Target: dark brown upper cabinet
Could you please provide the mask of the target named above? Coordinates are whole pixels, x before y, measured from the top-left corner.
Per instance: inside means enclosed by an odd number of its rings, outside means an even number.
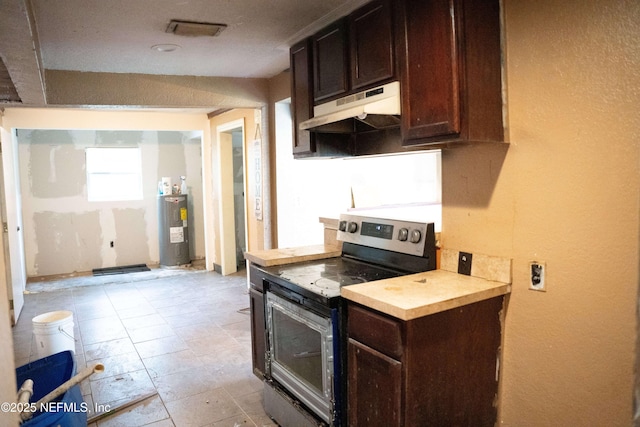
[[[291,79],[292,81],[292,102],[291,102],[293,129],[293,154],[297,155],[311,153],[315,152],[315,135],[307,131],[301,131],[298,127],[299,123],[313,117],[313,90],[312,57],[310,40],[306,39],[291,47],[290,52]]]
[[[395,76],[395,66],[393,20],[393,15],[389,0],[376,0],[366,5],[349,15],[349,37],[351,90],[358,90],[392,80]]]
[[[346,19],[341,19],[312,36],[313,56],[314,92],[314,98],[316,102],[332,97],[342,95],[348,90],[347,49],[347,40]]]
[[[313,77],[311,39],[306,39],[291,47],[290,52],[291,76],[292,83],[291,102],[293,133],[293,154],[295,158],[318,157],[342,157],[352,155],[353,150],[352,143],[352,136],[348,134],[335,135],[331,134],[320,134],[299,129],[298,124],[312,117],[314,104],[313,95]]]
[[[393,13],[390,0],[375,0],[358,9],[346,17],[332,24],[319,32],[312,37],[313,50],[314,92],[315,103],[319,103],[390,81],[395,78],[395,59],[394,46]]]
[[[399,70],[402,102],[401,129],[403,145],[408,146],[444,143],[459,141],[503,141],[501,74],[500,9],[498,0],[399,0],[397,14]]]

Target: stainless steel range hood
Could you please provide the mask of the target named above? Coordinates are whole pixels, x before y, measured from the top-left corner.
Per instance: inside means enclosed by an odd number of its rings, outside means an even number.
[[[352,132],[354,127],[351,123],[355,120],[366,124],[375,129],[389,128],[399,126],[401,109],[400,100],[400,83],[396,81],[378,87],[344,97],[314,107],[314,117],[299,124],[299,129],[320,132]]]

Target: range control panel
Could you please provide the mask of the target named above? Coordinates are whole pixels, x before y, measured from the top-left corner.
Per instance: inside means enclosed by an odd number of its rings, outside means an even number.
[[[435,245],[434,228],[434,223],[425,223],[377,218],[346,214],[341,214],[337,236],[338,240],[345,242],[418,256],[423,256],[428,245]]]

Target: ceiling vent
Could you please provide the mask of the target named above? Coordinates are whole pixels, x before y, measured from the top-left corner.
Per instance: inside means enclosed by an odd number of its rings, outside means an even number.
[[[172,33],[176,35],[192,37],[203,36],[207,36],[211,37],[219,35],[227,26],[226,24],[219,24],[195,22],[176,20],[171,20],[166,30],[167,33]]]

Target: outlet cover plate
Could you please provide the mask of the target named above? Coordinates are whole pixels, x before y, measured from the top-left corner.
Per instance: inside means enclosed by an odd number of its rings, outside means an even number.
[[[532,290],[546,292],[546,266],[544,262],[536,261],[531,261],[529,264],[529,270],[530,276],[529,289]]]
[[[461,274],[471,276],[472,257],[472,253],[460,252],[458,262],[458,274]]]

